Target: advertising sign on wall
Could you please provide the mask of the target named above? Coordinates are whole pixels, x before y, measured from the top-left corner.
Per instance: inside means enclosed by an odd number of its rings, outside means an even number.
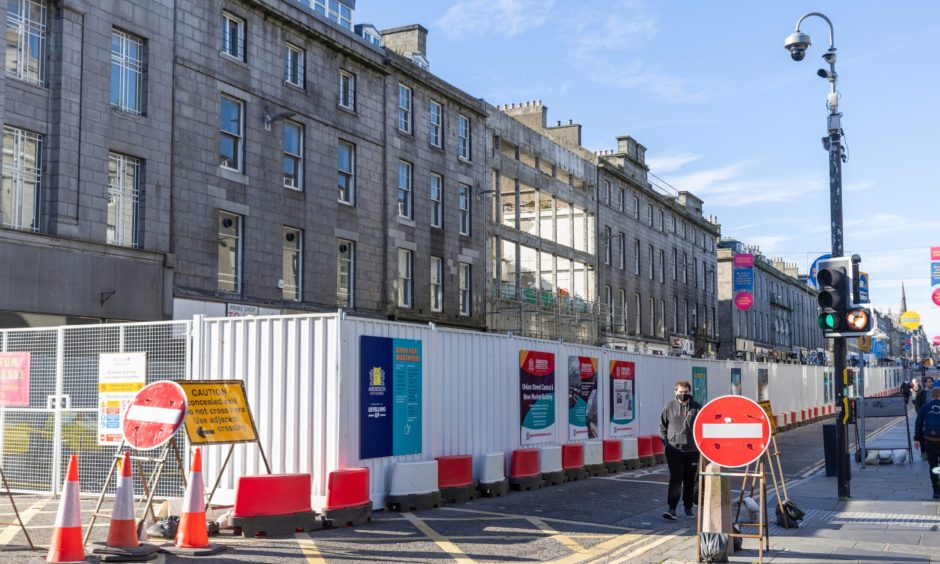
[[[580,440],[596,438],[599,430],[598,423],[597,388],[598,379],[596,358],[571,355],[568,359],[568,440]]]
[[[24,407],[29,405],[29,391],[31,356],[31,352],[8,352],[0,354],[0,406],[7,407]]]
[[[740,368],[731,368],[731,395],[742,395],[742,373]]]
[[[555,422],[555,390],[554,353],[520,350],[519,360],[520,364],[520,403],[521,445],[531,445],[552,442]]]
[[[420,453],[422,449],[422,344],[421,340],[395,339],[382,337],[360,336],[360,458],[364,459]]]
[[[758,368],[758,402],[763,401],[770,401],[769,392],[769,373],[767,368]]]
[[[612,360],[609,367],[610,381],[609,410],[611,426],[610,437],[621,437],[632,436],[635,430],[636,410],[636,375],[634,362]]]
[[[706,404],[708,401],[707,384],[707,367],[692,367],[692,390],[693,400],[702,405]]]
[[[128,405],[133,401],[135,396],[146,384],[146,352],[137,353],[107,353],[99,355],[98,392],[98,445],[116,445],[121,443],[123,438],[121,421]]]
[[[753,298],[754,288],[754,257],[752,254],[743,253],[739,254],[735,254],[733,258],[733,264],[732,281],[735,307],[740,310],[746,310],[751,308],[754,302]]]

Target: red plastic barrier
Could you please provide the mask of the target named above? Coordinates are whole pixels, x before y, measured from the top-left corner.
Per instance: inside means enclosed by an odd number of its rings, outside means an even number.
[[[622,441],[619,439],[612,440],[603,440],[603,463],[614,462],[622,461]]]
[[[642,436],[637,438],[638,452],[638,456],[642,458],[645,457],[649,457],[654,455],[653,448],[654,441],[659,439],[658,437],[650,436]]]
[[[814,407],[813,410],[814,417],[816,418],[820,417],[821,413],[820,412],[820,408],[818,407]]]
[[[790,421],[791,425],[800,422],[801,420],[799,417],[799,412],[794,411],[790,411]]]
[[[800,411],[801,417],[801,421],[806,421],[808,420],[808,416],[807,409],[801,409]]]
[[[334,471],[329,474],[326,501],[324,509],[329,510],[363,505],[370,502],[369,491],[369,468],[348,468]]]
[[[580,443],[569,443],[562,445],[562,463],[563,469],[571,469],[583,467],[583,445]]]
[[[651,436],[652,440],[652,449],[654,455],[664,455],[665,451],[665,446],[663,442],[659,436]]]
[[[516,449],[512,452],[510,476],[514,478],[528,477],[540,475],[539,450],[534,448]]]
[[[283,474],[248,476],[239,477],[236,492],[234,511],[234,517],[249,517],[265,515],[284,515],[311,511],[311,474]]]
[[[451,455],[438,457],[436,459],[438,463],[438,487],[442,488],[459,487],[472,485],[473,481],[472,468],[472,455]]]

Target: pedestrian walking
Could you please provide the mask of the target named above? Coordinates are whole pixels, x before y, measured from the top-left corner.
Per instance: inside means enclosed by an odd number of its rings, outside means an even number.
[[[925,454],[929,464],[929,473],[933,491],[933,499],[940,499],[940,477],[932,471],[940,465],[940,388],[933,388],[930,392],[930,400],[918,413],[915,423],[915,429],[914,440],[919,444],[921,452]]]
[[[921,409],[926,402],[927,397],[924,393],[924,385],[919,377],[914,377],[912,381],[912,390],[913,402],[916,413],[919,413]]]
[[[688,381],[680,380],[675,385],[675,399],[668,402],[662,411],[660,427],[660,436],[665,448],[665,454],[670,475],[667,498],[668,510],[663,513],[663,518],[674,521],[677,517],[677,508],[681,497],[684,507],[686,517],[693,518],[694,487],[697,476],[697,467],[700,455],[693,439],[693,428],[694,422],[701,408],[700,404],[692,399],[692,386]]]
[[[911,383],[905,379],[900,386],[900,391],[903,397],[905,406],[910,402],[912,389],[911,388]]]

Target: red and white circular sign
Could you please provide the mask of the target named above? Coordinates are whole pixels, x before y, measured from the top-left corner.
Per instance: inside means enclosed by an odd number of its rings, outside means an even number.
[[[187,409],[186,395],[181,386],[174,381],[160,381],[148,385],[139,391],[125,412],[122,428],[124,438],[129,445],[138,450],[150,450],[158,447],[169,441],[184,422]]]
[[[768,447],[771,435],[771,428],[766,414],[759,404],[747,397],[730,395],[717,398],[709,402],[699,411],[693,427],[694,440],[701,454],[707,459],[721,466],[732,468],[744,466],[754,462],[762,456]]]

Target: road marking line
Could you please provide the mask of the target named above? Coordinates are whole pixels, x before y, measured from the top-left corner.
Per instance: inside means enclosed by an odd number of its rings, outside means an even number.
[[[38,501],[25,510],[20,513],[20,518],[24,526],[38,513],[39,513],[46,504],[52,498],[46,498]],[[4,547],[22,530],[18,524],[8,526],[0,532],[0,547]]]
[[[609,564],[618,564],[628,562],[632,559],[645,553],[656,547],[679,537],[680,534],[685,532],[687,530],[683,529],[675,534],[668,535],[653,542],[645,545],[633,551],[619,559],[613,561]]]
[[[430,539],[443,551],[459,562],[473,562],[462,550],[428,525],[414,514],[406,512],[401,515],[410,522],[427,537]]]
[[[588,560],[592,560],[607,555],[608,551],[619,549],[627,545],[627,548],[641,542],[645,538],[645,534],[635,533],[629,533],[620,535],[589,548],[565,557],[551,561],[551,564],[577,564]]]
[[[312,538],[306,532],[301,532],[299,533],[295,533],[295,538],[301,549],[302,554],[308,564],[320,564],[326,562]]]
[[[554,529],[544,521],[537,517],[529,517],[528,520],[530,522],[543,532],[549,535],[549,538],[556,540],[561,544],[576,553],[584,552],[584,548],[577,542],[569,536]]]
[[[591,527],[622,531],[634,531],[634,528],[597,523],[586,521],[579,521],[560,519],[541,516],[538,518],[550,523],[557,523],[579,525],[590,525]],[[448,507],[442,507],[441,511],[454,511],[488,515],[500,515],[506,517],[525,519],[529,519],[528,515],[495,512]]]

